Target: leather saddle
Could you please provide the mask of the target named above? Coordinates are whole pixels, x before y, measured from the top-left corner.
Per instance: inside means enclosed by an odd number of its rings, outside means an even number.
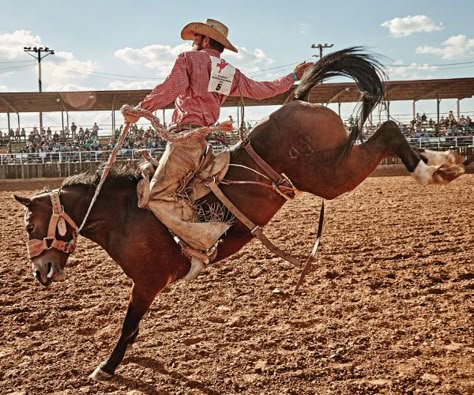
[[[212,145],[208,144],[204,153],[201,159],[199,167],[192,173],[188,180],[184,180],[185,187],[190,200],[193,202],[208,194],[210,190],[207,186],[206,183],[213,179],[218,185],[224,177],[228,170],[230,162],[230,151],[226,149],[215,155]],[[138,182],[137,186],[138,206],[142,208],[146,208],[149,200],[150,184],[150,180],[154,173],[158,165],[157,159],[152,157],[148,150],[141,150],[137,152],[142,155],[145,161],[139,165],[142,173],[142,179]]]

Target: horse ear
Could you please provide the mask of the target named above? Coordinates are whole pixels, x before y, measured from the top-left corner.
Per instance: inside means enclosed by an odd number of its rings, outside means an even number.
[[[25,206],[29,206],[31,203],[31,199],[30,199],[26,197],[22,197],[14,194],[13,197],[14,195],[15,200],[19,202],[21,204]]]

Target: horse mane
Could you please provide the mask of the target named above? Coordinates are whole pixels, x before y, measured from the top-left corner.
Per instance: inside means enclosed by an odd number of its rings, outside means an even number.
[[[121,186],[128,184],[136,185],[141,178],[142,178],[140,170],[138,165],[133,163],[130,163],[113,166],[111,169],[107,177],[107,183],[108,187]],[[77,185],[93,186],[96,187],[99,182],[105,166],[105,162],[96,170],[88,170],[79,174],[70,176],[64,179],[61,185],[63,187]]]

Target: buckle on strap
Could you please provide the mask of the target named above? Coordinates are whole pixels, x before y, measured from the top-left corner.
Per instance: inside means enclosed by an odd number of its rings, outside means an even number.
[[[66,222],[64,218],[64,209],[60,202],[59,189],[51,191],[50,196],[52,207],[52,214],[49,225],[48,230],[48,238],[54,238],[55,236],[56,226],[58,231],[61,236],[64,236],[67,232]]]
[[[73,220],[64,212],[64,208],[61,204],[60,199],[60,189],[57,189],[49,193],[52,206],[52,212],[48,227],[48,231],[47,236],[42,239],[32,239],[27,241],[27,248],[29,259],[40,255],[44,251],[54,248],[65,253],[72,254],[75,250],[77,234],[77,226]],[[56,239],[56,227],[60,236],[65,236],[67,232],[66,222],[70,224],[72,228],[72,239],[68,241],[60,240]]]

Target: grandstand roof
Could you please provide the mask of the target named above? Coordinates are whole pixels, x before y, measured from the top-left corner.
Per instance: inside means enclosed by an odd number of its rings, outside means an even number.
[[[137,105],[151,90],[113,90],[111,91],[43,92],[0,92],[0,113],[47,112],[70,111],[105,111],[118,110],[124,104]],[[452,79],[394,81],[386,81],[386,101],[403,101],[439,99],[461,99],[474,97],[474,78],[458,78]],[[309,101],[318,103],[357,102],[360,98],[355,83],[324,83],[318,85],[311,90]],[[262,100],[244,99],[245,106],[281,105],[288,95],[282,94],[272,98]],[[229,97],[223,105],[230,107],[239,105],[240,97]],[[174,108],[172,104],[165,108]]]

